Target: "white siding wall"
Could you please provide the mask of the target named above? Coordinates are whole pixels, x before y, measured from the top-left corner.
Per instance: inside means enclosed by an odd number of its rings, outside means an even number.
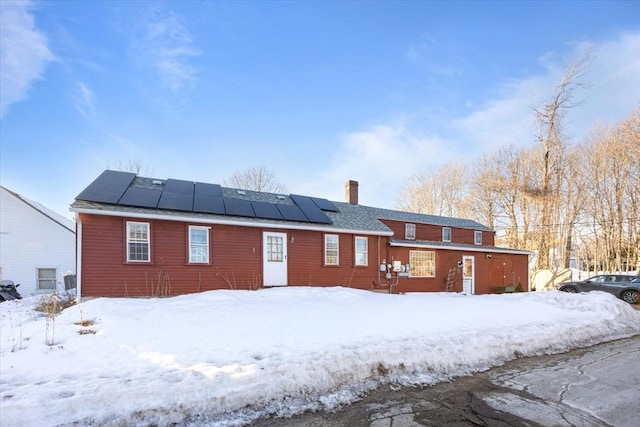
[[[56,222],[3,188],[0,188],[0,263],[2,279],[9,279],[20,285],[19,291],[23,297],[44,292],[37,289],[37,268],[56,268],[57,290],[64,290],[64,284],[63,275],[68,274],[75,274],[75,233],[67,228]],[[67,221],[73,226],[72,221],[61,218]]]

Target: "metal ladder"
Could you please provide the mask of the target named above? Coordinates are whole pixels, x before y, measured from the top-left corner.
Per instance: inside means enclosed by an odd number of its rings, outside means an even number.
[[[456,276],[458,272],[458,268],[454,267],[450,268],[448,274],[446,282],[446,292],[451,292],[455,281],[455,276]]]

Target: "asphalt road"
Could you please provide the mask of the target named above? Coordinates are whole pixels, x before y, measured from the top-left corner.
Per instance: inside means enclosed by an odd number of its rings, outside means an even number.
[[[582,426],[586,427],[597,426],[640,427],[640,335],[562,354],[519,359],[486,372],[429,387],[420,388],[383,386],[365,396],[360,401],[331,413],[306,413],[290,419],[264,419],[252,424],[259,427],[318,427],[339,426],[360,427],[479,426]]]

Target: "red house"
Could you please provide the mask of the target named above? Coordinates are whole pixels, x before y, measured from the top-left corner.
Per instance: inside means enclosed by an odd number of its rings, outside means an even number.
[[[174,295],[218,289],[253,289],[276,286],[340,286],[394,292],[440,292],[447,291],[483,294],[514,289],[528,290],[528,251],[494,247],[494,231],[474,221],[362,206],[358,204],[358,183],[350,180],[345,186],[347,202],[333,202],[320,198],[239,190],[205,183],[171,179],[164,180],[140,177],[130,173],[106,170],[77,197],[70,209],[77,214],[78,297],[128,297]]]

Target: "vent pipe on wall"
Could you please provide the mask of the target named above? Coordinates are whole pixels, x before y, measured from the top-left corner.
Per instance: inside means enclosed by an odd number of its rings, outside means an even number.
[[[358,188],[359,184],[358,181],[350,180],[345,183],[345,198],[347,202],[353,205],[358,205]]]

